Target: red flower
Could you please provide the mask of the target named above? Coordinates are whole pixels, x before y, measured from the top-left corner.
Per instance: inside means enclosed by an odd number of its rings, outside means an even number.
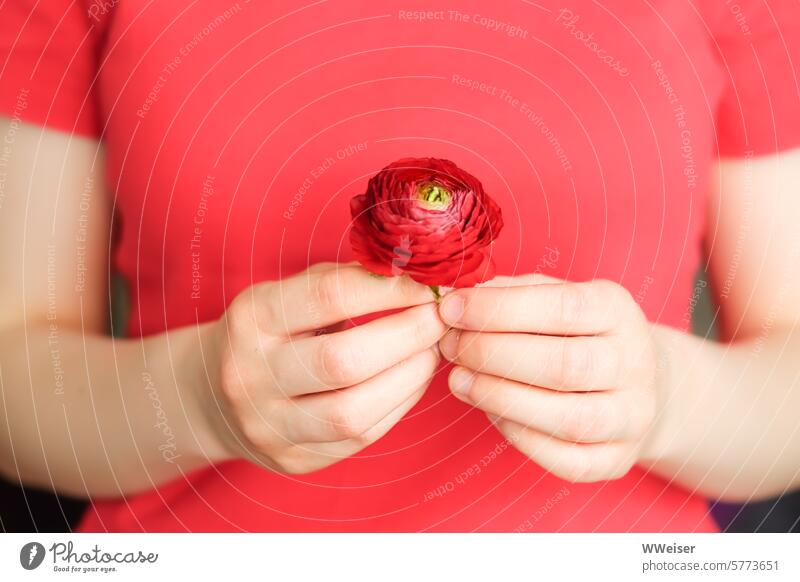
[[[351,199],[352,226],[350,240],[355,257],[367,270],[380,275],[390,276],[406,274],[416,281],[430,286],[469,287],[492,278],[495,272],[491,257],[491,244],[503,226],[500,208],[485,192],[477,179],[448,160],[429,158],[407,158],[392,163],[370,179],[366,193]]]

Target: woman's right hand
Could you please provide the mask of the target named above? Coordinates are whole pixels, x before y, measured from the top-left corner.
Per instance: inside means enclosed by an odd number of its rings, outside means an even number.
[[[274,470],[289,473],[304,473],[323,468],[353,454],[382,437],[420,399],[437,367],[439,356],[436,345],[447,329],[438,316],[430,289],[405,277],[377,278],[356,265],[324,263],[284,280],[253,285],[237,296],[214,329],[211,362],[205,361],[213,390],[204,407],[217,438],[232,457],[259,461]],[[376,312],[398,309],[404,310],[343,330],[348,319]]]

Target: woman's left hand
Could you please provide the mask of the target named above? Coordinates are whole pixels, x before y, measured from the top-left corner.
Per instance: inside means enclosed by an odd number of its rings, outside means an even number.
[[[449,377],[449,386],[455,397],[486,412],[503,435],[528,457],[553,474],[575,483],[614,479],[625,475],[638,459],[656,419],[656,352],[650,325],[633,297],[621,285],[603,280],[574,283],[537,275],[511,278],[499,277],[487,286],[456,290],[446,295],[440,306],[440,316],[452,328],[439,343],[443,356],[456,364]]]

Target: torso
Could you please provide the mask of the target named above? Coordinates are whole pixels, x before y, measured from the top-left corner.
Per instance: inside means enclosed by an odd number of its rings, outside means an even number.
[[[493,252],[500,274],[544,273],[568,279],[610,278],[628,287],[651,320],[686,329],[694,274],[699,264],[708,173],[714,149],[713,107],[723,87],[700,17],[686,5],[663,0],[652,3],[606,2],[493,2],[452,14],[452,3],[332,1],[305,6],[288,2],[169,2],[156,5],[124,0],[104,16],[105,41],[98,81],[111,183],[120,225],[113,261],[131,289],[130,335],[145,335],[216,318],[239,291],[255,282],[283,277],[320,261],[351,261],[347,239],[349,198],[364,190],[367,178],[393,159],[409,156],[448,157],[478,177],[503,210],[506,225]],[[637,468],[616,482],[574,485],[550,476],[506,443],[481,414],[448,396],[444,373],[438,375],[422,401],[384,438],[355,457],[307,476],[278,475],[245,462],[227,463],[122,502],[98,502],[82,529],[325,531],[441,530],[544,531],[713,530],[704,500]],[[418,22],[408,12],[433,11],[432,21]],[[504,23],[496,32],[484,17]]]

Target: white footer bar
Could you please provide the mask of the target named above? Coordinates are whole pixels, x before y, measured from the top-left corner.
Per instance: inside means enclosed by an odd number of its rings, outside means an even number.
[[[800,581],[800,536],[785,534],[343,534],[0,534],[0,580],[96,579],[111,580],[180,580],[187,575],[202,575],[202,580],[237,580],[404,581],[461,581],[549,580],[677,580],[730,581],[735,580]]]

